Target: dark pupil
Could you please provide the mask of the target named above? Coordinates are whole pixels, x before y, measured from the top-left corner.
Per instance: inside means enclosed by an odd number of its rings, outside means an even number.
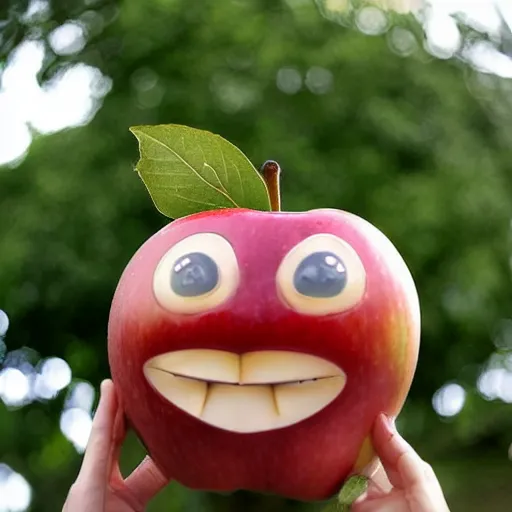
[[[339,294],[345,287],[347,278],[345,266],[340,258],[331,252],[315,252],[304,259],[297,268],[294,275],[294,286],[299,293],[306,296],[317,298],[324,298],[333,297]]]
[[[171,289],[178,295],[185,297],[193,297],[200,296],[211,291],[217,286],[219,278],[218,268],[213,259],[203,253],[197,252],[185,255],[175,262],[171,276]]]

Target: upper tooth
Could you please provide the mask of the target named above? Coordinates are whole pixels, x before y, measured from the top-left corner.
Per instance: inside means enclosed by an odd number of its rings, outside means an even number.
[[[340,375],[340,369],[335,365],[321,358],[307,354],[282,351],[262,351],[247,353],[240,355],[225,351],[205,349],[190,349],[177,351],[157,356],[147,363],[148,367],[160,368],[177,375],[213,382],[252,384],[270,384],[299,381]]]
[[[259,351],[244,354],[241,359],[241,375],[240,382],[244,384],[260,384],[290,382],[335,376],[340,374],[340,369],[335,365],[321,358],[307,354],[294,352],[278,351]]]
[[[230,352],[216,350],[202,349],[190,349],[171,352],[157,356],[148,362],[146,366],[160,368],[177,375],[208,381],[231,383],[238,383],[240,371],[240,359],[237,354]]]
[[[199,417],[202,413],[206,398],[208,385],[206,382],[187,378],[177,377],[169,373],[156,369],[147,367],[144,372],[147,379],[157,390],[161,394],[176,406],[192,415]]]
[[[322,379],[300,383],[286,384],[275,386],[275,400],[281,416],[281,422],[288,424],[297,422],[318,412],[335,399],[344,387],[346,380],[344,375]]]

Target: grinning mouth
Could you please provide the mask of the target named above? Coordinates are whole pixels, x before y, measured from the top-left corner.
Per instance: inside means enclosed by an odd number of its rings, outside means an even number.
[[[341,393],[346,383],[346,375],[339,367],[324,359],[303,353],[283,351],[261,351],[238,354],[226,351],[203,349],[189,349],[162,354],[147,361],[143,368],[146,379],[155,390],[172,404],[203,422],[221,429],[241,433],[253,433],[287,427],[309,418],[323,409]]]

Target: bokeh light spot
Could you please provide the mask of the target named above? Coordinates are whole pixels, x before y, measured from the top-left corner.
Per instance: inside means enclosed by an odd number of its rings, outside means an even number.
[[[332,72],[327,69],[320,67],[315,66],[309,69],[306,75],[305,83],[308,88],[312,93],[320,95],[328,92],[332,88],[333,82],[333,77]]]
[[[14,471],[5,464],[0,464],[0,512],[22,512],[28,509],[32,496],[32,491],[30,486],[24,477],[20,474]]]
[[[500,394],[501,384],[504,376],[506,372],[503,368],[492,368],[483,372],[479,377],[477,381],[477,388],[479,392],[484,398],[488,400],[492,400],[498,398]]]
[[[79,23],[70,21],[63,24],[52,31],[48,37],[50,45],[55,53],[59,55],[71,55],[80,52],[85,46],[86,40],[84,27]]]
[[[302,78],[298,70],[294,68],[288,67],[284,67],[279,69],[277,73],[276,80],[277,87],[283,92],[287,94],[295,94],[301,89],[302,85]]]
[[[458,384],[454,383],[450,383],[445,385],[436,392],[433,397],[432,402],[434,409],[440,416],[451,417],[460,413],[465,403],[466,397],[466,392],[464,388]]]
[[[37,74],[41,69],[45,55],[45,49],[42,41],[30,40],[22,43],[13,51],[3,72],[0,90],[0,137],[2,141],[0,148],[0,165],[21,161],[26,154],[32,140],[30,126],[42,133],[53,133],[69,127],[87,124],[96,113],[104,96],[111,90],[112,80],[104,75],[96,68],[81,63],[70,65],[57,74],[42,87],[38,83]]]
[[[505,370],[502,376],[500,384],[498,393],[499,397],[503,402],[508,403],[512,403],[512,373]]]
[[[79,453],[83,453],[85,451],[92,427],[92,419],[90,414],[83,410],[78,408],[71,408],[63,411],[60,420],[60,428],[65,437],[71,441]]]
[[[251,83],[239,79],[231,75],[218,74],[213,76],[210,86],[212,92],[221,110],[229,114],[234,114],[252,107],[261,100],[261,92]]]
[[[465,57],[473,64],[475,68],[484,73],[490,73],[508,79],[512,78],[512,57],[498,51],[494,45],[486,41],[481,41],[475,43],[464,52]]]
[[[158,75],[154,71],[146,67],[137,69],[131,76],[131,81],[134,88],[139,91],[146,91],[150,90],[157,85],[158,81]]]
[[[28,378],[20,369],[9,367],[4,369],[0,373],[0,396],[5,404],[9,406],[16,406],[21,405],[26,401],[30,394],[30,383]]]
[[[61,390],[68,386],[71,381],[72,373],[68,363],[62,359],[58,358],[48,358],[42,365],[39,373],[35,376],[34,387],[34,394],[40,398],[47,399],[54,398],[58,393]]]
[[[427,19],[425,26],[425,30],[427,38],[426,43],[426,49],[433,55],[441,59],[447,59],[453,57],[460,47],[462,43],[462,37],[460,31],[454,18],[448,14],[436,11],[431,11]]]
[[[72,386],[69,393],[65,403],[65,408],[78,408],[90,413],[94,402],[95,394],[95,389],[90,383],[86,382],[78,382]]]
[[[50,358],[45,361],[41,370],[41,375],[48,387],[50,387],[56,390],[60,390],[66,387],[70,383],[72,374],[71,375],[71,370],[67,362],[59,358]]]
[[[359,30],[365,34],[370,35],[379,35],[385,32],[388,28],[388,19],[385,13],[378,7],[363,7],[357,14],[356,19],[356,24]]]
[[[4,311],[0,309],[0,337],[1,337],[5,336],[9,327],[9,319],[7,315]]]
[[[389,36],[389,44],[392,51],[397,54],[402,56],[406,56],[410,55],[415,51],[417,47],[417,43],[414,35],[408,30],[401,27],[395,27],[390,31]]]
[[[25,23],[33,23],[37,21],[43,21],[47,19],[50,13],[49,2],[46,0],[31,0],[27,10],[24,14],[22,18]]]

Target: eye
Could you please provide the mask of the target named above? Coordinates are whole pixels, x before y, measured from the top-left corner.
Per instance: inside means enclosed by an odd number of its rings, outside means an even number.
[[[335,297],[342,291],[346,283],[346,269],[340,257],[331,252],[323,251],[319,251],[311,254],[303,259],[297,268],[294,273],[294,286],[297,292],[305,296],[321,298]]]
[[[204,253],[194,252],[185,255],[177,260],[171,271],[171,288],[173,292],[182,297],[198,297],[206,294],[215,289],[219,281],[219,272],[217,264],[211,257]]]
[[[229,242],[221,236],[213,233],[199,233],[188,237],[180,241],[167,252],[158,264],[153,280],[153,287],[155,296],[160,305],[171,312],[186,314],[192,314],[206,311],[215,307],[226,301],[236,290],[239,280],[239,270],[236,256],[233,248]]]
[[[291,308],[301,313],[313,315],[323,315],[344,312],[359,303],[364,294],[366,283],[366,275],[364,267],[359,257],[353,248],[343,240],[331,234],[318,234],[305,239],[293,248],[283,259],[277,273],[277,285],[280,295]]]

